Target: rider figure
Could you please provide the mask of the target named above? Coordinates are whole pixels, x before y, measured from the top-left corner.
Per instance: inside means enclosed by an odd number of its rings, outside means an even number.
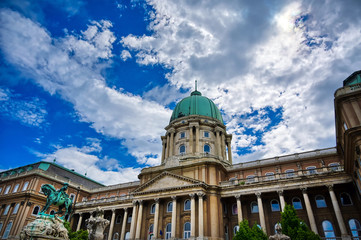
[[[61,189],[57,190],[58,194],[57,195],[57,202],[59,201],[61,197],[65,198],[69,198],[69,195],[64,191],[66,191],[68,187],[68,183],[64,183],[63,187]]]

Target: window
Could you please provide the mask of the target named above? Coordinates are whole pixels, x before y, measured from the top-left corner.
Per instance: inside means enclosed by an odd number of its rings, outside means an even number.
[[[152,223],[149,227],[148,236],[148,240],[151,240],[154,234],[153,232],[154,230],[153,231],[154,228]]]
[[[73,203],[75,199],[75,194],[70,194],[69,197],[72,201]]]
[[[273,172],[269,172],[265,174],[266,178],[266,180],[274,180],[275,178],[274,173]]]
[[[172,212],[173,208],[173,203],[172,202],[168,202],[167,207],[167,212]]]
[[[0,195],[2,191],[2,187],[0,187]],[[0,176],[1,176],[1,175],[0,174]]]
[[[9,222],[2,237],[2,239],[7,239],[9,235],[10,231],[12,227],[12,224],[14,223],[10,222]]]
[[[343,124],[345,131],[348,130],[347,124],[344,122]]]
[[[156,204],[152,204],[150,210],[150,214],[154,214],[155,212]]]
[[[339,163],[331,163],[328,165],[330,170],[333,171],[338,171],[339,169]]]
[[[130,232],[126,232],[125,236],[125,240],[129,240],[130,238]]]
[[[315,199],[316,201],[317,208],[323,208],[327,207],[327,205],[325,199],[322,195],[317,195]]]
[[[185,154],[186,150],[186,149],[185,145],[181,145],[179,148],[180,155],[181,154]]]
[[[3,224],[4,223],[0,223],[0,232],[1,232]]]
[[[119,235],[117,231],[115,234],[114,232],[113,239],[114,240],[118,240],[119,239]]]
[[[131,223],[132,219],[132,215],[130,214],[127,219],[127,223]]]
[[[223,203],[223,209],[225,216],[228,212],[227,205],[226,203]]]
[[[292,201],[293,207],[297,210],[303,209],[301,201],[298,197],[296,197],[292,199]]]
[[[10,185],[6,187],[4,194],[8,194],[10,190],[11,186],[12,185]]]
[[[323,232],[324,230],[324,235],[326,239],[335,239],[335,235],[332,224],[330,221],[326,220],[322,222]]]
[[[312,175],[313,174],[317,174],[317,171],[315,166],[310,166],[306,168],[308,171],[307,170],[307,174]]]
[[[116,222],[116,224],[120,224],[121,222],[122,216],[121,215],[117,215],[116,218],[115,224]]]
[[[204,131],[204,137],[209,138],[209,132],[208,131]]]
[[[340,196],[341,202],[343,206],[346,206],[353,205],[350,195],[347,193],[341,193]]]
[[[278,201],[274,199],[275,200],[271,200],[271,208],[272,212],[280,211],[280,206]]]
[[[21,184],[16,184],[12,192],[14,193],[17,192],[20,185]]]
[[[187,199],[186,201],[185,199],[184,206],[184,211],[190,211],[191,209],[191,204],[189,199]]]
[[[169,223],[166,225],[165,234],[165,239],[170,239],[171,237],[171,223]]]
[[[185,132],[181,132],[180,135],[181,140],[183,138],[185,138]]]
[[[184,239],[188,239],[190,238],[191,230],[191,226],[190,222],[186,222],[184,225],[184,230],[183,237]]]
[[[20,204],[21,203],[17,203],[14,208],[12,214],[17,214]]]
[[[40,208],[39,206],[35,206],[33,210],[32,215],[38,215]]]
[[[234,226],[233,230],[234,236],[239,230],[239,225],[235,225],[237,226]]]
[[[232,207],[232,213],[233,215],[237,215],[238,213],[237,204],[233,204]]]
[[[210,149],[211,149],[209,145],[207,144],[205,144],[204,147],[204,153],[210,153]]]
[[[251,212],[254,213],[258,213],[259,212],[258,205],[256,202],[252,202],[251,205]]]
[[[255,182],[255,176],[254,175],[250,175],[246,177],[246,181],[247,183],[251,183]]]
[[[289,169],[285,171],[286,175],[287,178],[291,178],[295,176],[294,171],[293,169]]]
[[[10,205],[7,205],[3,213],[3,215],[7,215],[9,211],[10,207]]]
[[[27,188],[29,184],[28,180],[27,182],[24,183],[22,190],[23,191],[27,190]]]
[[[355,219],[350,219],[349,221],[349,225],[352,235],[353,239],[358,240],[360,239],[358,238],[354,238],[356,237],[360,237],[361,235],[361,226],[359,221]]]

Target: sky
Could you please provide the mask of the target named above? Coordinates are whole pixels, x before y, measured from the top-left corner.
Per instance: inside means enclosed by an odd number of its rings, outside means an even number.
[[[233,162],[236,163],[336,146],[333,98],[334,91],[342,86],[342,81],[354,72],[361,69],[361,0],[326,1],[322,0],[286,1],[279,0],[239,1],[201,0],[197,1],[161,0],[140,1],[136,0],[91,1],[79,0],[2,0],[0,7],[0,171],[40,161],[53,161],[106,185],[139,180],[137,176],[142,168],[159,165],[162,146],[160,136],[164,134],[175,105],[194,90],[194,81],[198,80],[198,89],[220,108],[228,133],[233,134],[232,144]]]

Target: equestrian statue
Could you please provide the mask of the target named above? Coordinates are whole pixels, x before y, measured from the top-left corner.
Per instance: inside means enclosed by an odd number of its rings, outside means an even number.
[[[64,208],[66,209],[65,214],[60,218],[63,219],[66,215],[71,213],[72,205],[72,199],[70,199],[68,194],[64,191],[66,191],[68,187],[68,183],[64,183],[63,187],[61,189],[57,190],[50,184],[45,184],[41,186],[41,191],[42,189],[43,194],[47,196],[47,199],[46,204],[42,210],[41,209],[40,215],[44,215],[45,213],[51,205],[54,205],[59,207],[58,211],[54,213],[54,215],[63,213],[62,209]]]

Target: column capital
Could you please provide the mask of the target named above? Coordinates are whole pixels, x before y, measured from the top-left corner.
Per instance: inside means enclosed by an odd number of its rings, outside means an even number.
[[[284,193],[283,189],[279,190],[277,192],[279,196],[283,196],[284,194]]]
[[[113,214],[115,213],[116,209],[114,208],[111,209],[111,210]]]
[[[205,193],[203,192],[198,192],[197,194],[198,198],[203,198],[205,195]]]
[[[237,199],[240,199],[241,195],[242,194],[237,194],[233,196]]]
[[[134,207],[135,205],[136,207],[136,205],[138,201],[137,200],[133,200],[132,202]]]
[[[219,126],[215,127],[216,134],[218,132],[223,132],[223,129],[220,127]]]
[[[256,198],[261,198],[261,194],[263,194],[261,192],[257,192],[254,194],[258,197]]]
[[[177,198],[177,196],[171,196],[172,200],[176,200]]]
[[[329,191],[333,191],[333,184],[330,184],[325,186],[327,187]]]
[[[175,133],[175,129],[174,128],[170,128],[168,131],[168,133],[174,134]]]
[[[306,194],[307,192],[307,187],[303,187],[299,189],[301,190],[303,194]]]
[[[159,203],[159,198],[154,198],[155,203]]]
[[[140,203],[138,204],[143,205],[143,200],[142,199],[137,201]]]
[[[126,212],[128,209],[128,207],[124,207],[123,210]]]
[[[190,199],[193,199],[195,198],[195,195],[196,194],[192,193],[188,195],[192,198]]]
[[[78,213],[79,215],[80,216],[81,216],[85,213],[80,212],[82,213]]]

